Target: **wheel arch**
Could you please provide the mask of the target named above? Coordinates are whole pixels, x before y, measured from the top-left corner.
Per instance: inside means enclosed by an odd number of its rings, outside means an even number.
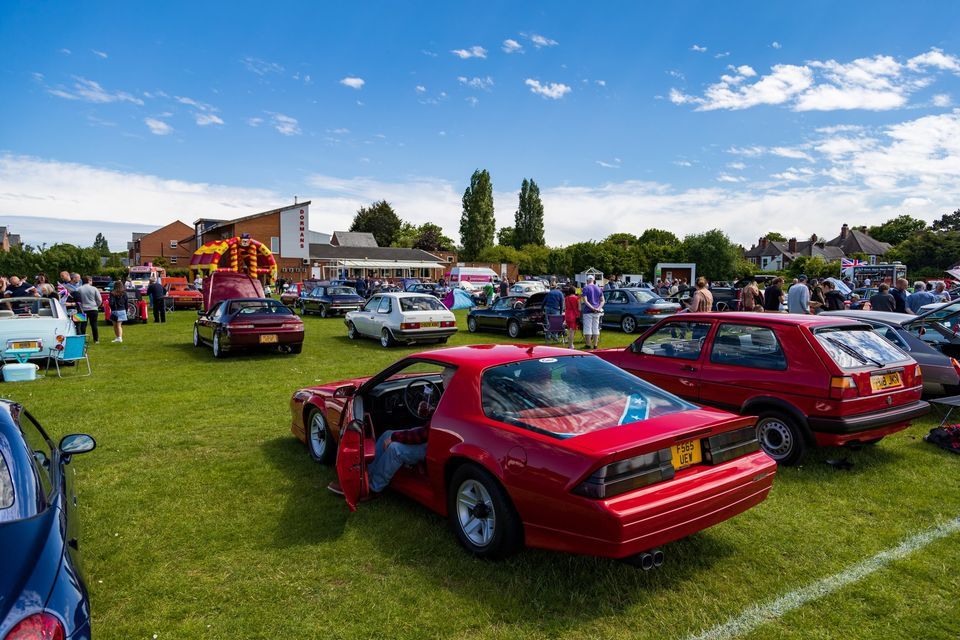
[[[765,396],[751,398],[744,403],[740,410],[741,415],[758,415],[770,411],[783,412],[795,420],[802,433],[807,444],[813,446],[815,445],[815,438],[804,413],[793,404],[780,398]]]

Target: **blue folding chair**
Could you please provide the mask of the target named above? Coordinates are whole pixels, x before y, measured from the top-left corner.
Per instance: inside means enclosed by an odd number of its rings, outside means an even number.
[[[86,362],[88,373],[75,375],[84,377],[92,375],[85,337],[85,335],[65,336],[62,350],[53,349],[47,356],[46,372],[49,372],[50,361],[53,360],[56,367],[58,377],[62,378],[61,363],[72,363],[76,364],[82,360]]]

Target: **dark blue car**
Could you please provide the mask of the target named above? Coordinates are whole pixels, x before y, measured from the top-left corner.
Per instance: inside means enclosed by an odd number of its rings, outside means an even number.
[[[315,288],[300,298],[300,304],[303,314],[317,313],[324,318],[334,315],[343,315],[350,311],[357,311],[365,304],[365,299],[352,287],[341,285],[322,285]]]
[[[83,434],[67,435],[56,446],[34,418],[20,404],[0,399],[0,638],[45,638],[67,640],[89,640],[91,636],[89,602],[86,588],[79,569],[79,534],[76,510],[77,498],[73,490],[73,472],[69,465],[72,456],[93,450],[96,446],[92,437]]]

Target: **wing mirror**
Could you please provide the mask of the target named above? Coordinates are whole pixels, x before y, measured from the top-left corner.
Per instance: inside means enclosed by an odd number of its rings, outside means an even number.
[[[96,445],[96,441],[92,436],[84,434],[74,434],[65,436],[60,442],[59,448],[62,454],[69,455],[79,454],[89,452],[95,449]]]
[[[334,392],[334,397],[339,398],[346,398],[353,397],[357,390],[357,386],[350,384],[338,387]]]
[[[641,343],[638,341],[634,341],[634,342],[630,344],[629,349],[632,353],[640,353],[641,351]]]

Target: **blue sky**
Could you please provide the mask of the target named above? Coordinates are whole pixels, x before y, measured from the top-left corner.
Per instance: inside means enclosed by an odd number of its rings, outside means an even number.
[[[488,168],[494,180],[498,222],[510,225],[520,181],[535,178],[544,193],[548,243],[560,244],[655,226],[685,234],[718,226],[746,246],[769,229],[804,238],[813,233],[833,237],[843,222],[874,224],[902,212],[931,219],[960,206],[960,6],[956,3],[671,3],[668,7],[644,3],[270,3],[7,2],[0,9],[0,225],[40,216],[70,223],[21,224],[28,242],[91,241],[100,220],[112,243],[170,220],[238,216],[310,197],[313,229],[324,232],[345,227],[359,205],[385,197],[411,222],[436,221],[457,238],[460,196],[474,168]]]

